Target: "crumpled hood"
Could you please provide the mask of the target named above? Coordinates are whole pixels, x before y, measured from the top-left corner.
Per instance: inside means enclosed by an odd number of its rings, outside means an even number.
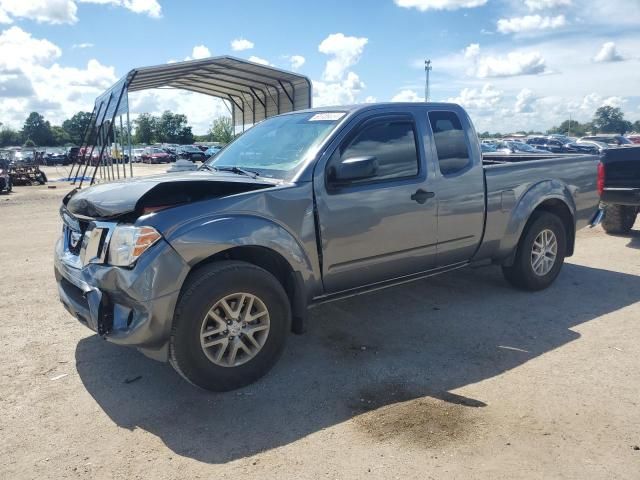
[[[99,219],[107,219],[142,210],[146,207],[168,206],[224,196],[276,186],[278,181],[261,178],[253,179],[249,177],[222,172],[192,171],[149,176],[97,185],[73,192],[63,200],[68,211],[74,215]]]

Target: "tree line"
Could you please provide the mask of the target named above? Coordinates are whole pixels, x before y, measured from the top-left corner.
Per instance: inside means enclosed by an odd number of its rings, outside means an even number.
[[[141,114],[133,123],[134,127],[133,143],[138,144],[170,143],[177,144],[191,144],[199,141],[219,142],[225,144],[234,139],[233,126],[230,117],[221,117],[214,120],[205,135],[194,135],[185,115],[165,111],[162,115],[156,116],[146,113]],[[81,145],[86,127],[91,122],[91,113],[81,111],[64,121],[60,126],[52,125],[39,112],[31,112],[25,121],[22,129],[16,130],[0,123],[0,147],[25,145],[29,147]],[[578,137],[598,133],[613,133],[624,134],[630,132],[640,132],[640,119],[632,123],[624,118],[624,114],[620,108],[602,105],[595,113],[592,121],[583,123],[573,120],[567,120],[547,130],[546,134],[564,134]],[[491,133],[487,131],[480,134],[480,138],[501,137],[502,133]],[[543,131],[519,131],[514,133],[533,135],[538,134],[542,135]],[[118,138],[125,138],[124,132],[117,131]]]
[[[138,144],[168,143],[181,144],[191,144],[197,141],[213,141],[227,144],[233,137],[233,129],[230,117],[222,117],[214,120],[205,135],[194,135],[185,115],[165,111],[162,115],[158,116],[147,114],[142,114],[133,122],[134,130],[132,142]],[[78,146],[83,144],[83,136],[91,120],[91,113],[80,111],[59,125],[53,125],[38,112],[31,112],[25,120],[22,129],[16,130],[0,123],[0,147],[17,146],[34,147],[57,146]],[[116,135],[120,138],[126,138],[126,134],[116,127]]]
[[[570,119],[563,121],[560,125],[552,127],[545,132],[548,134],[560,134],[578,137],[600,133],[613,133],[623,135],[627,133],[634,132],[640,133],[640,119],[632,123],[624,118],[624,114],[620,108],[608,106],[601,106],[595,113],[592,121],[583,123]],[[479,136],[483,138],[502,137],[501,133],[482,132]],[[543,131],[519,131],[514,133],[532,135],[544,135]]]

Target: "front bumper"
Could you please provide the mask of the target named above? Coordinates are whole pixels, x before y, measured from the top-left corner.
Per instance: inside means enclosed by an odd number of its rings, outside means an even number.
[[[116,267],[103,264],[88,264],[80,269],[66,261],[62,238],[56,243],[54,266],[60,299],[66,309],[82,323],[106,339],[117,344],[135,346],[148,355],[160,359],[166,359],[166,347],[170,334],[173,317],[181,286],[189,270],[185,262],[166,241],[160,240],[140,257],[133,268]]]

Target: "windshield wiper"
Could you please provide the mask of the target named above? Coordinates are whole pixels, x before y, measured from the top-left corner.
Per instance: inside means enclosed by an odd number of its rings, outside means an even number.
[[[216,169],[205,163],[203,163],[200,167],[199,169],[203,169],[214,172]]]
[[[248,176],[254,179],[261,174],[257,172],[248,170],[235,166],[213,166],[212,168],[218,171],[223,171]]]

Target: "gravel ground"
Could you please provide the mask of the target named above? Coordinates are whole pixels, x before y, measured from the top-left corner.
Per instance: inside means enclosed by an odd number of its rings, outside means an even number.
[[[307,334],[291,337],[283,359],[266,378],[240,391],[217,395],[201,391],[184,382],[170,367],[148,359],[135,351],[104,342],[72,318],[58,302],[52,267],[52,248],[61,226],[56,212],[68,185],[56,187],[17,187],[12,195],[0,197],[0,453],[0,479],[63,478],[142,478],[165,479],[204,478],[421,478],[557,478],[638,479],[640,470],[640,333],[640,222],[630,236],[608,236],[599,228],[579,232],[575,257],[569,259],[555,285],[541,293],[522,293],[507,286],[497,268],[468,269],[313,309]],[[165,167],[137,166],[140,171],[162,171]]]

